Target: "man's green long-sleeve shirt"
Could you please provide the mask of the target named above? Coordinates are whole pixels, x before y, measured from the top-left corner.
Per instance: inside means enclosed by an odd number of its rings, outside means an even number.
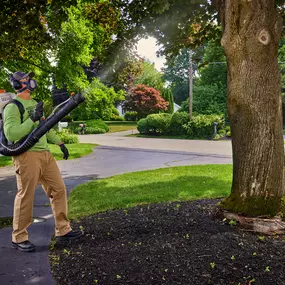
[[[39,122],[34,122],[29,118],[38,103],[33,99],[25,100],[17,96],[16,96],[15,100],[17,100],[23,104],[25,111],[23,115],[23,123],[21,123],[21,119],[20,112],[16,104],[9,104],[5,107],[4,112],[4,131],[5,135],[9,141],[16,142],[31,132],[32,130],[38,126]],[[50,131],[40,138],[38,142],[31,148],[27,151],[42,151],[49,150],[48,141],[55,144],[59,144],[61,140],[52,129]]]

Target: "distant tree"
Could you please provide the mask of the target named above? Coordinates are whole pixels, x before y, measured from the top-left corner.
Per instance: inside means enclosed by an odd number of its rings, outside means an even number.
[[[136,77],[134,81],[134,85],[140,84],[148,86],[156,89],[160,91],[162,91],[164,87],[164,80],[162,76],[163,74],[155,69],[155,67],[154,63],[151,63],[147,61],[143,61],[141,67],[141,73]]]
[[[199,114],[225,114],[226,108],[226,92],[217,85],[207,85],[203,86],[195,85],[193,89],[193,107],[194,113]],[[181,112],[189,112],[189,98],[181,104]]]
[[[143,85],[138,84],[130,90],[128,94],[124,103],[124,109],[127,111],[136,111],[138,114],[138,118],[143,118],[150,114],[157,113],[161,111],[166,111],[168,108],[168,103],[161,96],[159,91],[153,88]]]
[[[225,53],[223,47],[216,41],[211,40],[205,47],[201,67],[197,69],[199,75],[197,79],[197,84],[201,86],[208,85],[217,85],[226,90],[227,82],[227,69]]]
[[[134,80],[141,74],[142,70],[142,61],[138,57],[132,56],[126,56],[126,57],[117,62],[113,67],[115,71],[116,72],[107,72],[102,76],[102,80],[106,85],[114,87],[115,91],[122,90],[127,91],[132,87],[135,85]]]
[[[164,99],[165,101],[169,102],[168,108],[167,112],[169,113],[173,113],[174,111],[174,104],[173,95],[171,89],[172,88],[164,88],[161,93],[161,95]]]
[[[177,56],[166,62],[165,68],[163,68],[164,75],[164,79],[170,83],[171,89],[174,97],[174,101],[178,104],[180,104],[188,98],[189,94],[189,53],[187,49],[183,49]]]

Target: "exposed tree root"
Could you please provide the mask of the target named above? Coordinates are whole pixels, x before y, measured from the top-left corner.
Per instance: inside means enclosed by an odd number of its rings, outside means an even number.
[[[223,215],[224,217],[230,220],[235,220],[245,229],[249,231],[252,231],[266,235],[268,235],[285,234],[285,222],[279,218],[252,218],[238,215],[238,214],[225,211],[224,210]]]

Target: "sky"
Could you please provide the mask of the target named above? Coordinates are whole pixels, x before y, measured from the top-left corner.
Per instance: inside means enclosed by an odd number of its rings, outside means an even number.
[[[137,47],[137,51],[139,55],[145,58],[150,61],[155,63],[155,68],[160,72],[162,67],[165,62],[165,57],[157,57],[155,52],[159,50],[159,46],[156,46],[156,42],[155,38],[151,37],[147,38],[149,39],[142,39],[138,42]]]

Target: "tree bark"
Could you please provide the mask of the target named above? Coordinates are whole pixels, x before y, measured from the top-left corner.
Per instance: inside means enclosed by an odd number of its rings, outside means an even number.
[[[250,216],[268,215],[273,216],[283,210],[284,182],[284,145],[282,131],[282,116],[280,72],[277,59],[278,49],[282,26],[281,18],[274,4],[275,0],[224,0],[222,8],[223,30],[222,44],[225,49],[228,65],[228,87],[227,108],[231,127],[233,158],[233,182],[230,196],[222,202],[222,206],[228,210]]]

